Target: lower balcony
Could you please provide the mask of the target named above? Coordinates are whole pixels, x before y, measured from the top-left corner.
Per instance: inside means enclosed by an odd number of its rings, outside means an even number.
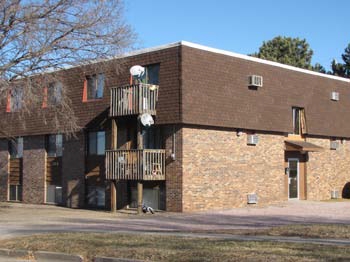
[[[106,150],[106,179],[111,180],[139,180],[137,181],[146,180],[165,180],[165,150],[151,149],[139,149],[135,150]]]

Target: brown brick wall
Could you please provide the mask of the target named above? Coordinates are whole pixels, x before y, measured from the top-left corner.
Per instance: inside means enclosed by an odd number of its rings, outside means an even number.
[[[9,160],[8,147],[8,141],[5,139],[0,139],[0,201],[7,201],[8,199],[8,164]]]
[[[350,121],[344,121],[350,113],[350,83],[286,69],[270,65],[263,64],[246,60],[184,46],[182,46],[182,91],[182,122],[188,124],[208,125],[213,126],[239,128],[290,133],[292,129],[292,106],[304,107],[306,116],[308,132],[314,135],[345,137],[350,137]],[[263,76],[263,87],[254,90],[248,89],[248,76],[253,74]],[[332,91],[340,92],[340,101],[336,102],[329,99]]]
[[[330,150],[330,139],[324,138],[310,138],[308,141],[323,147],[325,149],[320,152],[309,153],[309,160],[307,164],[307,198],[311,200],[319,200],[330,199],[331,195],[331,190],[338,190],[341,196],[344,187],[346,183],[350,182],[350,140],[345,140],[340,144],[340,148],[337,150]]]
[[[247,194],[253,192],[258,194],[260,204],[267,204],[286,199],[287,195],[284,188],[284,136],[280,135],[263,134],[259,134],[259,143],[255,146],[248,146],[246,134],[242,134],[239,138],[234,130],[192,127],[184,127],[182,131],[183,137],[183,211],[195,211],[213,209],[221,209],[245,206],[247,202]]]
[[[67,207],[78,208],[84,207],[85,199],[85,158],[85,151],[84,142],[85,138],[83,133],[78,133],[76,138],[73,137],[68,139],[64,139],[63,147],[64,147],[62,159],[62,167],[63,201]]]
[[[23,202],[26,203],[39,204],[44,203],[45,199],[45,159],[46,155],[45,148],[45,136],[31,136],[29,137],[24,137],[23,165]]]
[[[183,178],[182,169],[182,157],[183,153],[182,148],[182,128],[178,125],[169,125],[163,128],[163,134],[165,143],[166,155],[166,210],[174,212],[181,212],[183,208],[182,197]],[[171,159],[171,155],[173,148],[173,135],[175,132],[175,160]]]
[[[159,97],[157,105],[157,112],[156,124],[176,123],[180,121],[180,91],[179,86],[180,72],[179,67],[180,47],[177,46],[166,49],[109,61],[102,64],[95,64],[91,66],[78,67],[65,70],[59,72],[62,77],[62,83],[67,87],[68,95],[72,101],[72,105],[75,115],[78,119],[78,125],[84,127],[105,111],[109,107],[110,101],[110,87],[129,85],[129,69],[133,64],[146,65],[160,63],[159,82]],[[50,122],[50,115],[49,108],[41,109],[42,102],[38,106],[38,110],[46,112],[46,117],[47,123],[39,116],[33,112],[25,117],[26,121],[18,118],[18,113],[6,113],[6,103],[0,103],[0,126],[5,134],[16,136],[20,136],[57,133],[54,127],[54,123]],[[84,80],[86,75],[102,72],[105,73],[105,86],[103,98],[104,99],[86,102],[82,102]],[[7,100],[4,96],[2,101]],[[8,125],[9,121],[12,125]]]

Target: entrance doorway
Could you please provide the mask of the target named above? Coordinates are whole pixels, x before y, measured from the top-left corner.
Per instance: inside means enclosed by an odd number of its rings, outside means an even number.
[[[297,158],[289,158],[288,161],[288,198],[291,199],[299,199],[299,159]]]
[[[295,152],[287,151],[285,153],[285,165],[286,169],[285,176],[285,190],[288,200],[298,199],[305,200],[307,192],[306,187],[306,178],[307,180],[306,171],[307,154],[303,154],[299,152],[293,151]]]

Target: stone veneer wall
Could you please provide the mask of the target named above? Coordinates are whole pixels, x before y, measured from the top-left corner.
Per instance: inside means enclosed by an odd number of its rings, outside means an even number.
[[[318,145],[324,148],[324,150],[320,152],[309,152],[309,160],[307,163],[307,199],[312,200],[323,200],[331,198],[331,190],[338,190],[341,197],[342,191],[346,183],[350,182],[350,140],[345,140],[340,144],[340,148],[337,150],[330,150],[330,139],[320,138],[308,138],[307,141]]]
[[[9,160],[8,145],[8,141],[5,139],[0,139],[0,201],[7,201],[8,199],[8,166]]]
[[[273,134],[259,134],[259,143],[255,146],[251,146],[247,145],[247,136],[244,132],[241,136],[237,136],[236,131],[225,129],[215,129],[191,127],[185,127],[182,129],[183,139],[183,193],[182,197],[183,211],[193,211],[239,207],[247,205],[247,194],[254,192],[258,194],[260,204],[267,204],[287,199],[287,194],[284,185],[285,178],[284,171],[284,136]]]
[[[23,165],[23,203],[41,204],[45,202],[45,159],[46,154],[45,147],[45,136],[29,136],[24,138]]]

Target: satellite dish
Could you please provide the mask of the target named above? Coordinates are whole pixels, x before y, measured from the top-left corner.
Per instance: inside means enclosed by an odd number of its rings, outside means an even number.
[[[140,78],[140,77],[144,75],[145,71],[145,68],[139,65],[135,65],[130,68],[130,72],[132,76]]]
[[[143,126],[148,127],[154,124],[154,121],[151,115],[147,113],[145,113],[141,115],[140,120]]]

